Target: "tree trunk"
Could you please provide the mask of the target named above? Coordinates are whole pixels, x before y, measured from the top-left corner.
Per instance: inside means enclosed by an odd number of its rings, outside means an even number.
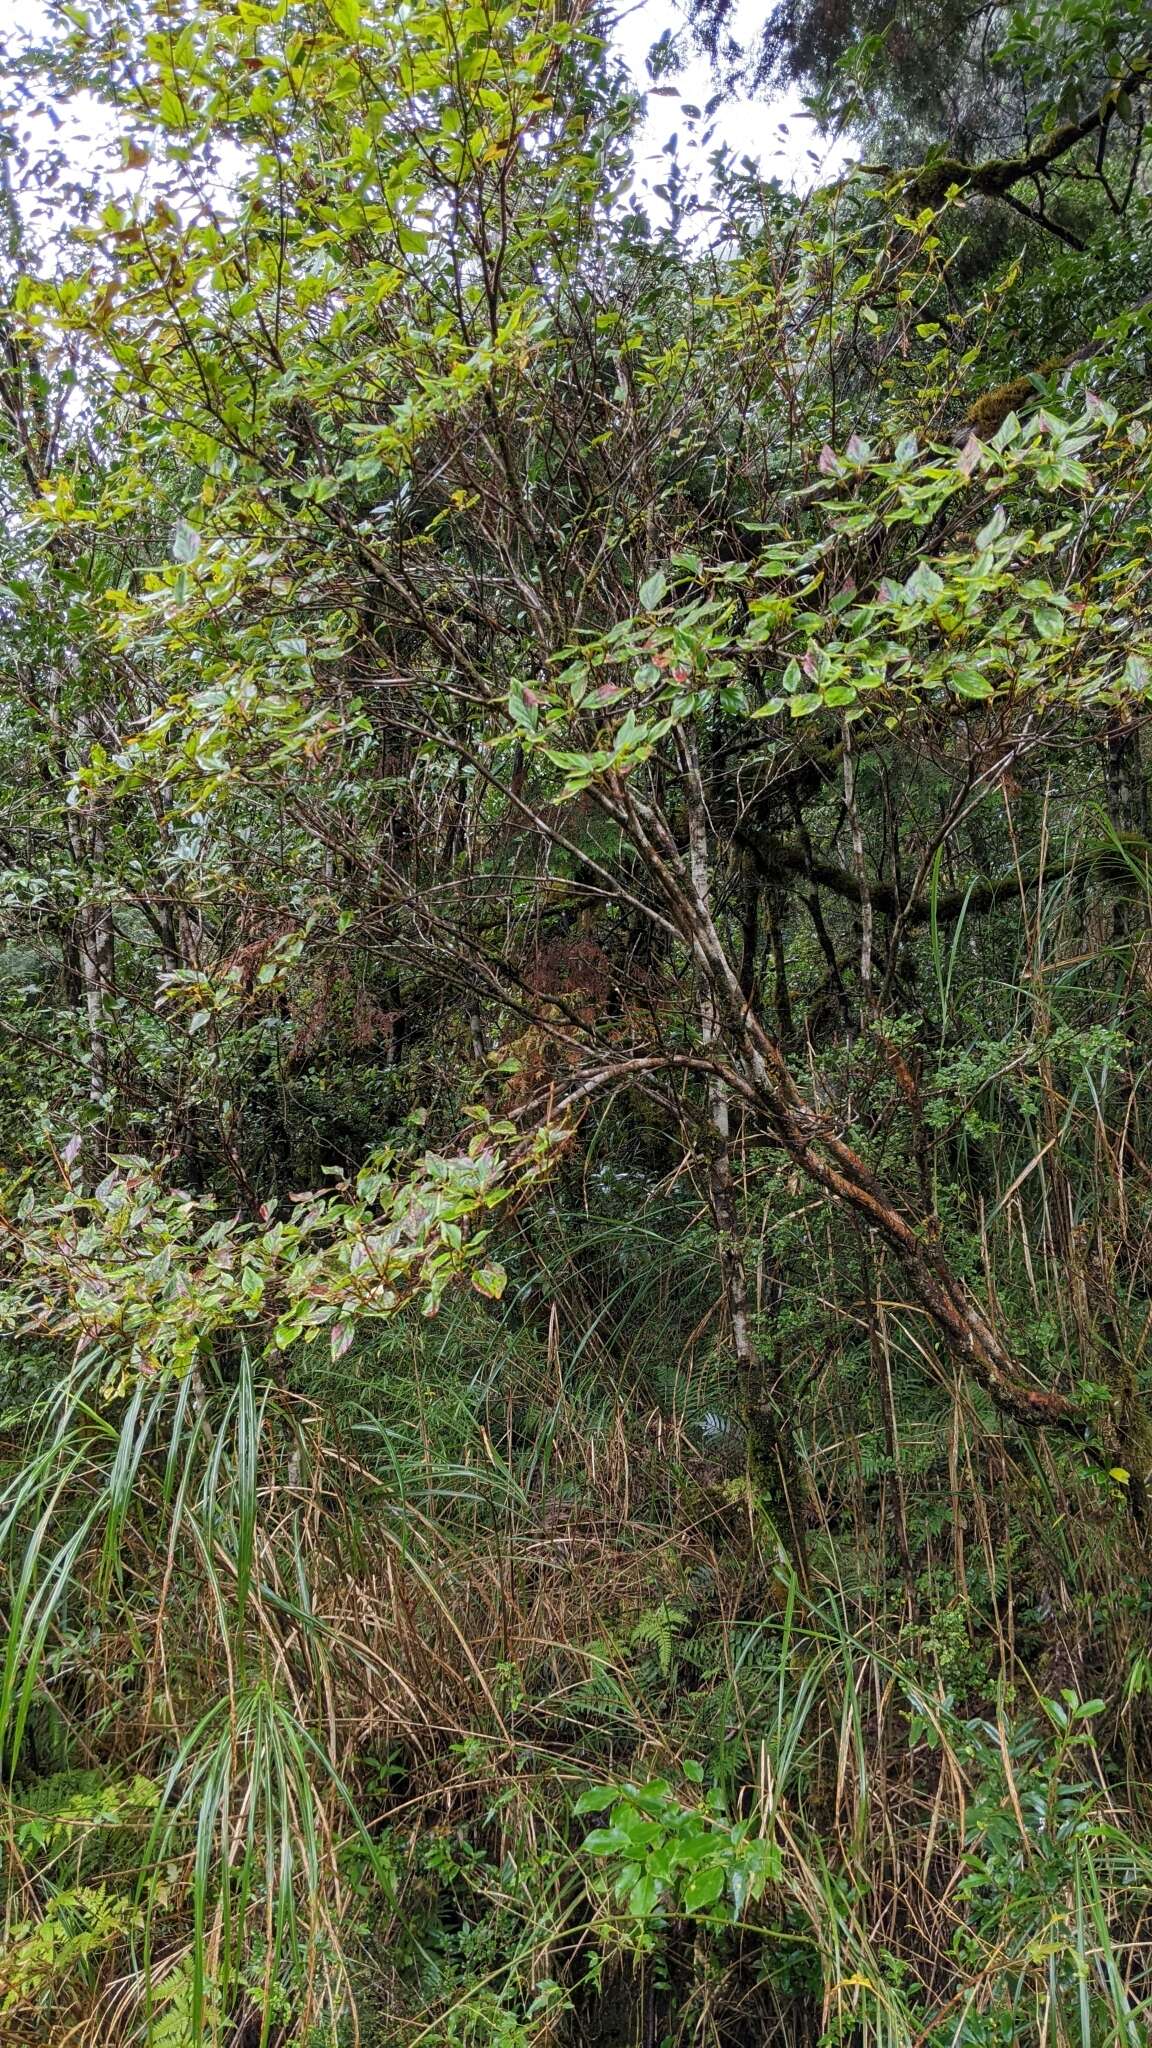
[[[779,1387],[772,1384],[752,1323],[745,1251],[732,1158],[730,1089],[721,1074],[710,1074],[706,1083],[710,1131],[709,1188],[727,1316],[739,1379],[749,1479],[768,1503],[780,1534],[786,1531],[793,1556],[803,1567],[803,1526],[799,1516],[786,1434],[780,1427]],[[686,737],[682,743],[688,795],[689,867],[694,898],[702,916],[711,921],[712,897],[707,808],[694,738]],[[706,977],[701,984],[699,1003],[701,1042],[706,1051],[719,1046],[721,1036],[719,1010],[712,987]],[[775,1302],[779,1296],[774,1281],[770,1288]]]

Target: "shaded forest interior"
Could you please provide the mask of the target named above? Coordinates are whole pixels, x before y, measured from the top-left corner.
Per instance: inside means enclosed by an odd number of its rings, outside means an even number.
[[[648,60],[673,135],[658,179],[636,157],[641,105],[602,16],[579,1],[49,0],[28,28],[0,31],[0,1574],[0,2041],[63,2048],[1142,2048],[1152,2022],[1152,1138],[1146,1081],[1152,1049],[1152,22],[1137,0],[1035,0],[1009,7],[782,0],[753,33],[723,0],[691,10]],[[848,166],[807,191],[766,179],[712,132],[729,92],[797,87]],[[718,97],[701,110],[676,89],[677,43],[710,54]]]

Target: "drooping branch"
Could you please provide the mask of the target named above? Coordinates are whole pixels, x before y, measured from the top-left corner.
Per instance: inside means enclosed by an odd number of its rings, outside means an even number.
[[[1006,199],[1020,182],[1041,180],[1053,167],[1085,140],[1104,131],[1116,113],[1119,100],[1140,93],[1152,75],[1152,60],[1143,60],[1108,88],[1098,105],[1080,119],[1059,124],[1024,154],[972,164],[953,158],[941,158],[914,173],[905,189],[908,199],[918,207],[938,207],[953,188],[994,199]]]
[[[813,1106],[798,1087],[783,1050],[748,1004],[713,917],[668,822],[656,805],[645,804],[623,780],[607,778],[596,794],[609,815],[628,832],[694,958],[716,1020],[715,1049],[730,1064],[732,1089],[747,1102],[800,1171],[835,1205],[861,1220],[894,1254],[914,1296],[954,1355],[970,1370],[1001,1412],[1022,1423],[1056,1426],[1083,1438],[1087,1427],[1078,1403],[1062,1393],[1029,1386],[977,1297],[950,1264],[935,1216],[913,1217],[902,1198],[886,1184],[840,1132],[833,1117]]]
[[[1120,867],[1131,872],[1152,860],[1152,846],[1135,834],[1130,845],[1123,839],[1093,844],[1069,856],[1048,861],[1042,869],[1013,870],[997,877],[973,878],[966,884],[933,897],[921,894],[905,904],[892,884],[871,880],[867,892],[873,912],[890,917],[901,916],[905,928],[922,928],[934,918],[940,924],[953,923],[963,915],[988,911],[1015,899],[1040,883],[1082,877]],[[858,908],[863,904],[859,874],[832,862],[817,858],[796,839],[780,840],[749,827],[739,828],[737,841],[751,856],[764,881],[777,884],[791,875],[814,884]]]

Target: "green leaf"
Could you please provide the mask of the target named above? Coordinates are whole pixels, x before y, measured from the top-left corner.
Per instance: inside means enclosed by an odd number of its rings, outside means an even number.
[[[988,549],[994,541],[1003,535],[1007,526],[1007,517],[1002,505],[997,505],[990,518],[976,535],[976,547],[982,551]]]
[[[666,1831],[660,1820],[645,1819],[637,1814],[621,1818],[620,1827],[626,1839],[628,1850],[634,1856],[639,1857],[662,1841]]]
[[[907,581],[906,588],[910,596],[922,602],[933,603],[943,594],[945,587],[943,579],[925,563],[921,562]]]
[[[186,564],[195,560],[200,551],[201,537],[197,530],[186,521],[180,519],[177,523],[173,536],[172,545],[173,558],[179,563]]]
[[[683,1894],[683,1905],[686,1912],[695,1913],[713,1905],[725,1890],[726,1874],[723,1865],[716,1863],[697,1871],[685,1886]]]
[[[994,695],[994,688],[988,679],[978,671],[970,668],[962,668],[953,671],[949,679],[952,688],[957,695],[970,700],[985,700]]]
[[[585,1852],[594,1856],[603,1856],[621,1853],[629,1847],[628,1838],[623,1829],[617,1826],[593,1830],[584,1838],[582,1846]]]
[[[661,604],[667,592],[667,579],[663,571],[656,571],[641,584],[639,591],[640,602],[647,610],[655,609]]]
[[[574,1801],[573,1812],[577,1815],[602,1813],[618,1797],[617,1788],[608,1786],[595,1786],[587,1789]]]

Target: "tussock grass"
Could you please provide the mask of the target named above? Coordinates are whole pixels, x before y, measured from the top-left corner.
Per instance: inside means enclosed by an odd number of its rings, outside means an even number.
[[[738,1461],[723,1461],[698,1419],[725,1411],[725,1364],[704,1347],[680,1380],[694,1400],[668,1413],[666,1351],[645,1369],[625,1347],[622,1397],[605,1398],[604,1367],[489,1321],[490,1368],[460,1384],[447,1328],[432,1361],[404,1340],[369,1359],[371,1408],[350,1398],[339,1422],[239,1356],[230,1380],[138,1388],[113,1419],[98,1398],[98,1360],[45,1399],[31,1453],[5,1483],[3,1537],[13,1569],[0,1717],[8,1769],[9,1945],[3,1985],[15,2038],[108,2041],[572,2042],[657,2023],[676,2040],[888,2043],[1139,2042],[1147,2032],[1152,1851],[1145,1839],[1145,1685],[1115,1563],[1116,1505],[1085,1512],[1049,1453],[1022,1460],[954,1391],[909,1382],[899,1472],[917,1577],[903,1578],[888,1507],[896,1476],[863,1378],[856,1427],[808,1428],[808,1560],[792,1567]],[[666,1782],[690,1806],[701,1771],[729,1812],[779,1849],[779,1877],[728,1925],[629,1918],[583,1843],[573,1803],[590,1782]],[[53,1744],[118,1782],[147,1781],[152,1804],[117,1827],[61,1802],[62,1863],[29,1836],[29,1798]],[[102,1905],[74,1898],[72,1846],[84,1861],[116,1847]],[[86,1942],[82,1963],[38,1977],[35,1940]],[[892,1371],[902,1374],[908,1344],[897,1314]]]

